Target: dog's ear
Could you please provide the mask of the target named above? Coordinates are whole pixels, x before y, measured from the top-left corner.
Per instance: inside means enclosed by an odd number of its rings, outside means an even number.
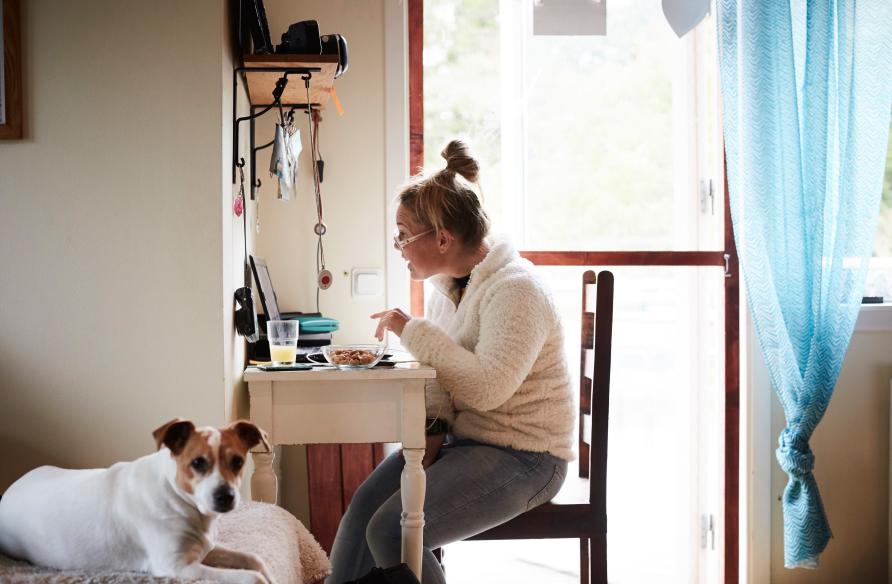
[[[189,437],[195,429],[192,422],[178,418],[175,418],[160,427],[153,432],[153,437],[155,438],[157,449],[160,449],[163,445],[168,447],[173,455],[178,455],[183,449]]]
[[[251,422],[242,420],[232,423],[228,428],[235,432],[237,436],[245,446],[246,450],[250,451],[255,445],[262,444],[266,452],[271,452],[271,447],[266,432]]]

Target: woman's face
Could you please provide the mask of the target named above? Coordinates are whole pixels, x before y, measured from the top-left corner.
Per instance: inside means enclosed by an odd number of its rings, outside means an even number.
[[[400,204],[396,213],[397,238],[401,243],[413,239],[401,247],[395,241],[394,246],[401,252],[403,259],[407,261],[410,275],[413,280],[423,280],[440,272],[443,259],[439,250],[436,231],[421,224],[409,209]]]

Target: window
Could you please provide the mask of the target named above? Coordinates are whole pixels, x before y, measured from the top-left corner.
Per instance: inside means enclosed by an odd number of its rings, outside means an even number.
[[[721,147],[718,122],[714,22],[703,23],[695,34],[678,41],[664,19],[659,0],[610,4],[607,37],[532,36],[532,4],[530,0],[427,0],[424,13],[425,167],[442,167],[439,151],[452,137],[467,136],[483,165],[482,190],[496,229],[509,233],[525,249],[574,250],[722,250]]]
[[[443,168],[440,150],[453,137],[466,137],[482,165],[481,183],[485,206],[497,230],[508,234],[521,250],[632,252],[708,252],[720,259],[726,247],[714,20],[710,17],[681,41],[665,22],[659,0],[609,4],[607,37],[532,36],[532,0],[424,0],[424,167]],[[608,569],[611,582],[713,582],[721,580],[723,540],[724,353],[724,270],[715,262],[699,265],[693,259],[688,266],[613,266],[617,284],[608,466]],[[489,554],[512,554],[515,561],[500,555],[499,572],[515,582],[578,582],[575,540],[560,548],[537,541],[528,548],[494,542],[457,544],[446,549],[450,582],[479,582]],[[578,347],[581,267],[538,266],[551,284],[562,313],[569,348]],[[571,372],[578,373],[578,355],[570,349]],[[640,549],[647,549],[651,561],[640,562]]]
[[[883,184],[883,189],[874,247],[865,288],[864,296],[882,296],[887,304],[892,302],[892,122],[890,122],[890,133]]]

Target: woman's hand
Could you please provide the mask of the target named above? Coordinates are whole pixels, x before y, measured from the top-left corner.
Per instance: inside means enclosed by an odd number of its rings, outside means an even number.
[[[389,330],[393,332],[400,338],[406,324],[411,318],[411,317],[398,308],[372,314],[370,318],[378,318],[379,322],[376,331],[375,336],[379,341],[383,341],[385,332]]]

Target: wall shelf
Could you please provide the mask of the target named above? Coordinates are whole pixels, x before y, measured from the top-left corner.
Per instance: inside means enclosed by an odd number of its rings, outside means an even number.
[[[302,55],[278,54],[274,55],[244,55],[243,66],[233,68],[233,93],[232,97],[233,129],[232,183],[236,183],[236,170],[246,164],[243,158],[238,156],[240,123],[250,121],[250,178],[249,189],[251,201],[260,183],[256,176],[256,151],[272,146],[272,142],[259,146],[255,146],[255,119],[270,111],[277,111],[280,118],[284,117],[284,109],[322,110],[330,98],[338,65],[338,55]],[[250,115],[238,117],[238,81],[241,77],[250,103]]]
[[[273,91],[283,72],[295,69],[314,69],[310,82],[310,103],[322,110],[328,102],[333,87],[335,73],[338,63],[338,54],[318,55],[301,55],[277,54],[275,55],[245,55],[243,73],[247,86],[250,101],[252,106],[265,106],[273,103]],[[284,107],[307,104],[306,89],[303,82],[297,81],[287,85],[281,99],[281,103]],[[259,68],[263,71],[251,71]]]

